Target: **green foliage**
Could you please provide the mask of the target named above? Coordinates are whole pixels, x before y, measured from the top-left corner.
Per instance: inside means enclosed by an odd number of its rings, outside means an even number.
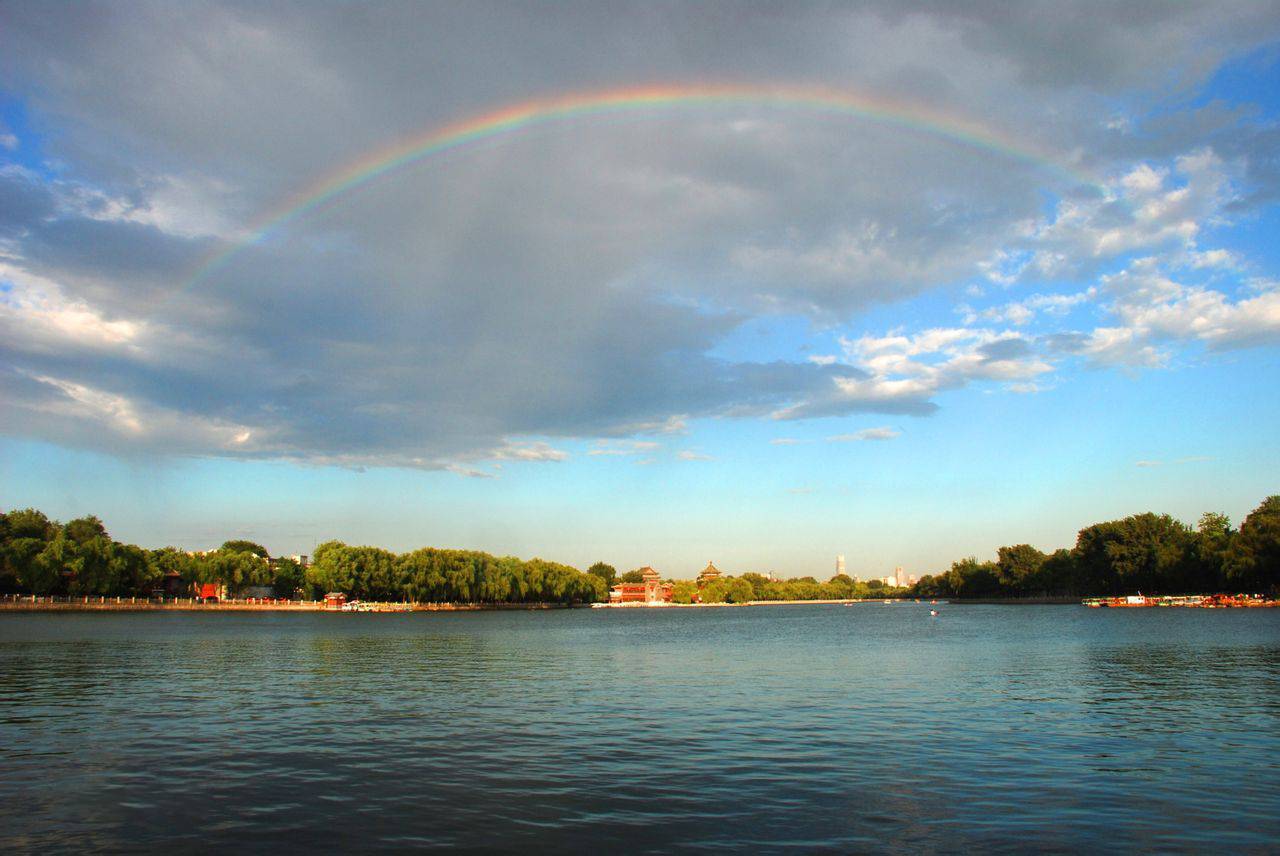
[[[978,562],[974,557],[955,563],[946,574],[924,576],[911,592],[919,597],[1011,597],[1049,595],[1076,596],[1121,595],[1140,591],[1147,594],[1186,594],[1224,591],[1262,592],[1280,590],[1280,497],[1269,497],[1248,516],[1237,533],[1224,514],[1204,513],[1194,530],[1169,516],[1146,513],[1094,524],[1079,531],[1075,546],[1046,555],[1026,544],[999,548],[996,562]]]
[[[1244,519],[1238,533],[1226,551],[1225,560],[1225,573],[1228,583],[1234,588],[1246,591],[1256,591],[1275,590],[1280,588],[1280,496],[1274,495],[1268,497]]]
[[[612,566],[603,562],[597,562],[587,569],[587,573],[598,577],[604,581],[606,589],[610,588],[616,583],[617,575],[616,569]]]
[[[1004,591],[1023,595],[1033,588],[1046,557],[1044,553],[1030,545],[1022,544],[1009,547],[1000,547],[997,554],[996,573],[1000,588]]]
[[[693,602],[695,596],[698,592],[697,586],[693,581],[687,580],[679,580],[674,583],[672,594],[672,602],[682,604],[689,604]]]
[[[296,592],[304,586],[305,579],[302,567],[297,561],[289,558],[280,558],[272,561],[271,566],[272,579],[271,584],[277,596],[288,599],[293,597]]]
[[[238,539],[225,541],[219,549],[220,552],[244,552],[251,553],[264,559],[270,559],[269,555],[266,549],[262,546],[254,542]]]
[[[629,583],[634,584],[643,582],[643,575],[641,569],[637,569],[623,573],[618,579],[618,582],[623,583]]]

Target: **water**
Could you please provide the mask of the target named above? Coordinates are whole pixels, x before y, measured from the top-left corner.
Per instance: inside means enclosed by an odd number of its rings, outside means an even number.
[[[926,605],[863,605],[691,610],[603,610],[454,614],[0,614],[0,849],[7,852],[373,850],[442,847],[511,851],[852,851],[1079,850],[1276,851],[1280,831],[1280,610],[1090,610],[1079,607],[946,606],[932,619]]]

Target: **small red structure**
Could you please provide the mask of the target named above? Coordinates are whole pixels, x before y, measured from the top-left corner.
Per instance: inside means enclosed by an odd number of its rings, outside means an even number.
[[[613,586],[610,595],[610,603],[660,603],[672,601],[673,584],[661,582],[659,572],[651,567],[641,569],[643,583],[623,583]]]
[[[325,595],[324,601],[326,609],[332,609],[341,610],[347,601],[347,597],[345,593],[341,592],[330,592]]]
[[[205,583],[196,585],[196,598],[207,601],[215,601],[219,600],[220,592],[220,586],[215,583]]]

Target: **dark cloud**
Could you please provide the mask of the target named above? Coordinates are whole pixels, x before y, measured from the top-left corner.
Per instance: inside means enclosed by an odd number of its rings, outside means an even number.
[[[88,445],[430,467],[497,454],[510,439],[618,436],[662,429],[680,416],[827,416],[861,412],[930,414],[932,390],[895,396],[857,391],[869,375],[848,366],[718,360],[715,347],[750,318],[790,312],[824,325],[846,322],[862,310],[970,280],[1053,195],[1077,199],[1084,191],[1061,170],[923,131],[854,117],[739,103],[572,119],[448,153],[365,185],[311,215],[291,220],[196,279],[204,261],[318,179],[421,131],[533,96],[668,81],[782,82],[869,91],[967,119],[1064,163],[1081,149],[1100,170],[1140,157],[1173,155],[1206,138],[1240,161],[1255,199],[1274,198],[1274,131],[1234,105],[1185,108],[1159,93],[1192,94],[1218,64],[1277,35],[1267,4],[917,4],[537,3],[201,3],[181,7],[162,3],[10,4],[0,34],[0,86],[23,100],[57,177],[0,169],[0,250],[25,297],[5,297],[4,429]],[[1104,127],[1118,103],[1162,115],[1138,135]],[[977,349],[986,364],[1030,358],[1028,341],[1006,337]],[[1100,207],[1093,226],[1124,225],[1131,212]],[[1050,351],[1081,351],[1084,334],[1039,342]]]
[[[1033,348],[1027,340],[1019,337],[1011,337],[996,340],[982,345],[976,348],[984,363],[1001,362],[1024,359],[1033,353]]]

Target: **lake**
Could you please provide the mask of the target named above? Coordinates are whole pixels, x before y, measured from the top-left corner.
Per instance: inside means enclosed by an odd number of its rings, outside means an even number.
[[[950,606],[931,619],[927,603],[711,609],[389,614],[0,614],[0,849],[6,852],[376,850],[445,847],[506,851],[890,851],[1139,850],[1276,852],[1280,832],[1280,610],[1091,610],[1076,606]]]

